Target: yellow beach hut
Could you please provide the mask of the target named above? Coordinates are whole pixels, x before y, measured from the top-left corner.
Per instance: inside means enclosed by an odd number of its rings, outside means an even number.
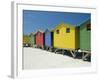
[[[78,27],[75,27],[74,25],[62,23],[57,26],[56,27],[54,30],[54,47],[60,49],[73,49],[74,50],[79,48],[79,31]]]

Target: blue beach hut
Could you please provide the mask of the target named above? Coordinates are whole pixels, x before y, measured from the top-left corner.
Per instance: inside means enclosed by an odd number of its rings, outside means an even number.
[[[45,48],[48,50],[52,50],[53,46],[53,32],[47,29],[46,28],[45,35]]]

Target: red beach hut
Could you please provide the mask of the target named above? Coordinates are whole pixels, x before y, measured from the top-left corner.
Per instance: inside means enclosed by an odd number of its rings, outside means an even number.
[[[36,37],[36,46],[43,49],[45,44],[45,38],[44,31],[39,30],[38,32],[37,30]]]

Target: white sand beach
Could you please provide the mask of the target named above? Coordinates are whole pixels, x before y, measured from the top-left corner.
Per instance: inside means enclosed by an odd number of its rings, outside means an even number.
[[[54,54],[56,53],[46,51],[41,49],[33,48],[25,48],[24,46],[23,51],[23,65],[24,69],[42,69],[57,68],[61,68],[76,67],[86,67],[91,66],[91,62],[85,61],[84,61],[81,59],[75,59],[71,57],[64,55],[58,54]]]

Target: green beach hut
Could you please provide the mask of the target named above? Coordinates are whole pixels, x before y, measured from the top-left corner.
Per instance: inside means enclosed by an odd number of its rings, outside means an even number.
[[[30,35],[30,39],[31,47],[35,47],[36,41],[35,33],[31,33]]]
[[[91,51],[91,20],[90,19],[86,21],[79,26],[80,28],[80,49],[86,51]]]

